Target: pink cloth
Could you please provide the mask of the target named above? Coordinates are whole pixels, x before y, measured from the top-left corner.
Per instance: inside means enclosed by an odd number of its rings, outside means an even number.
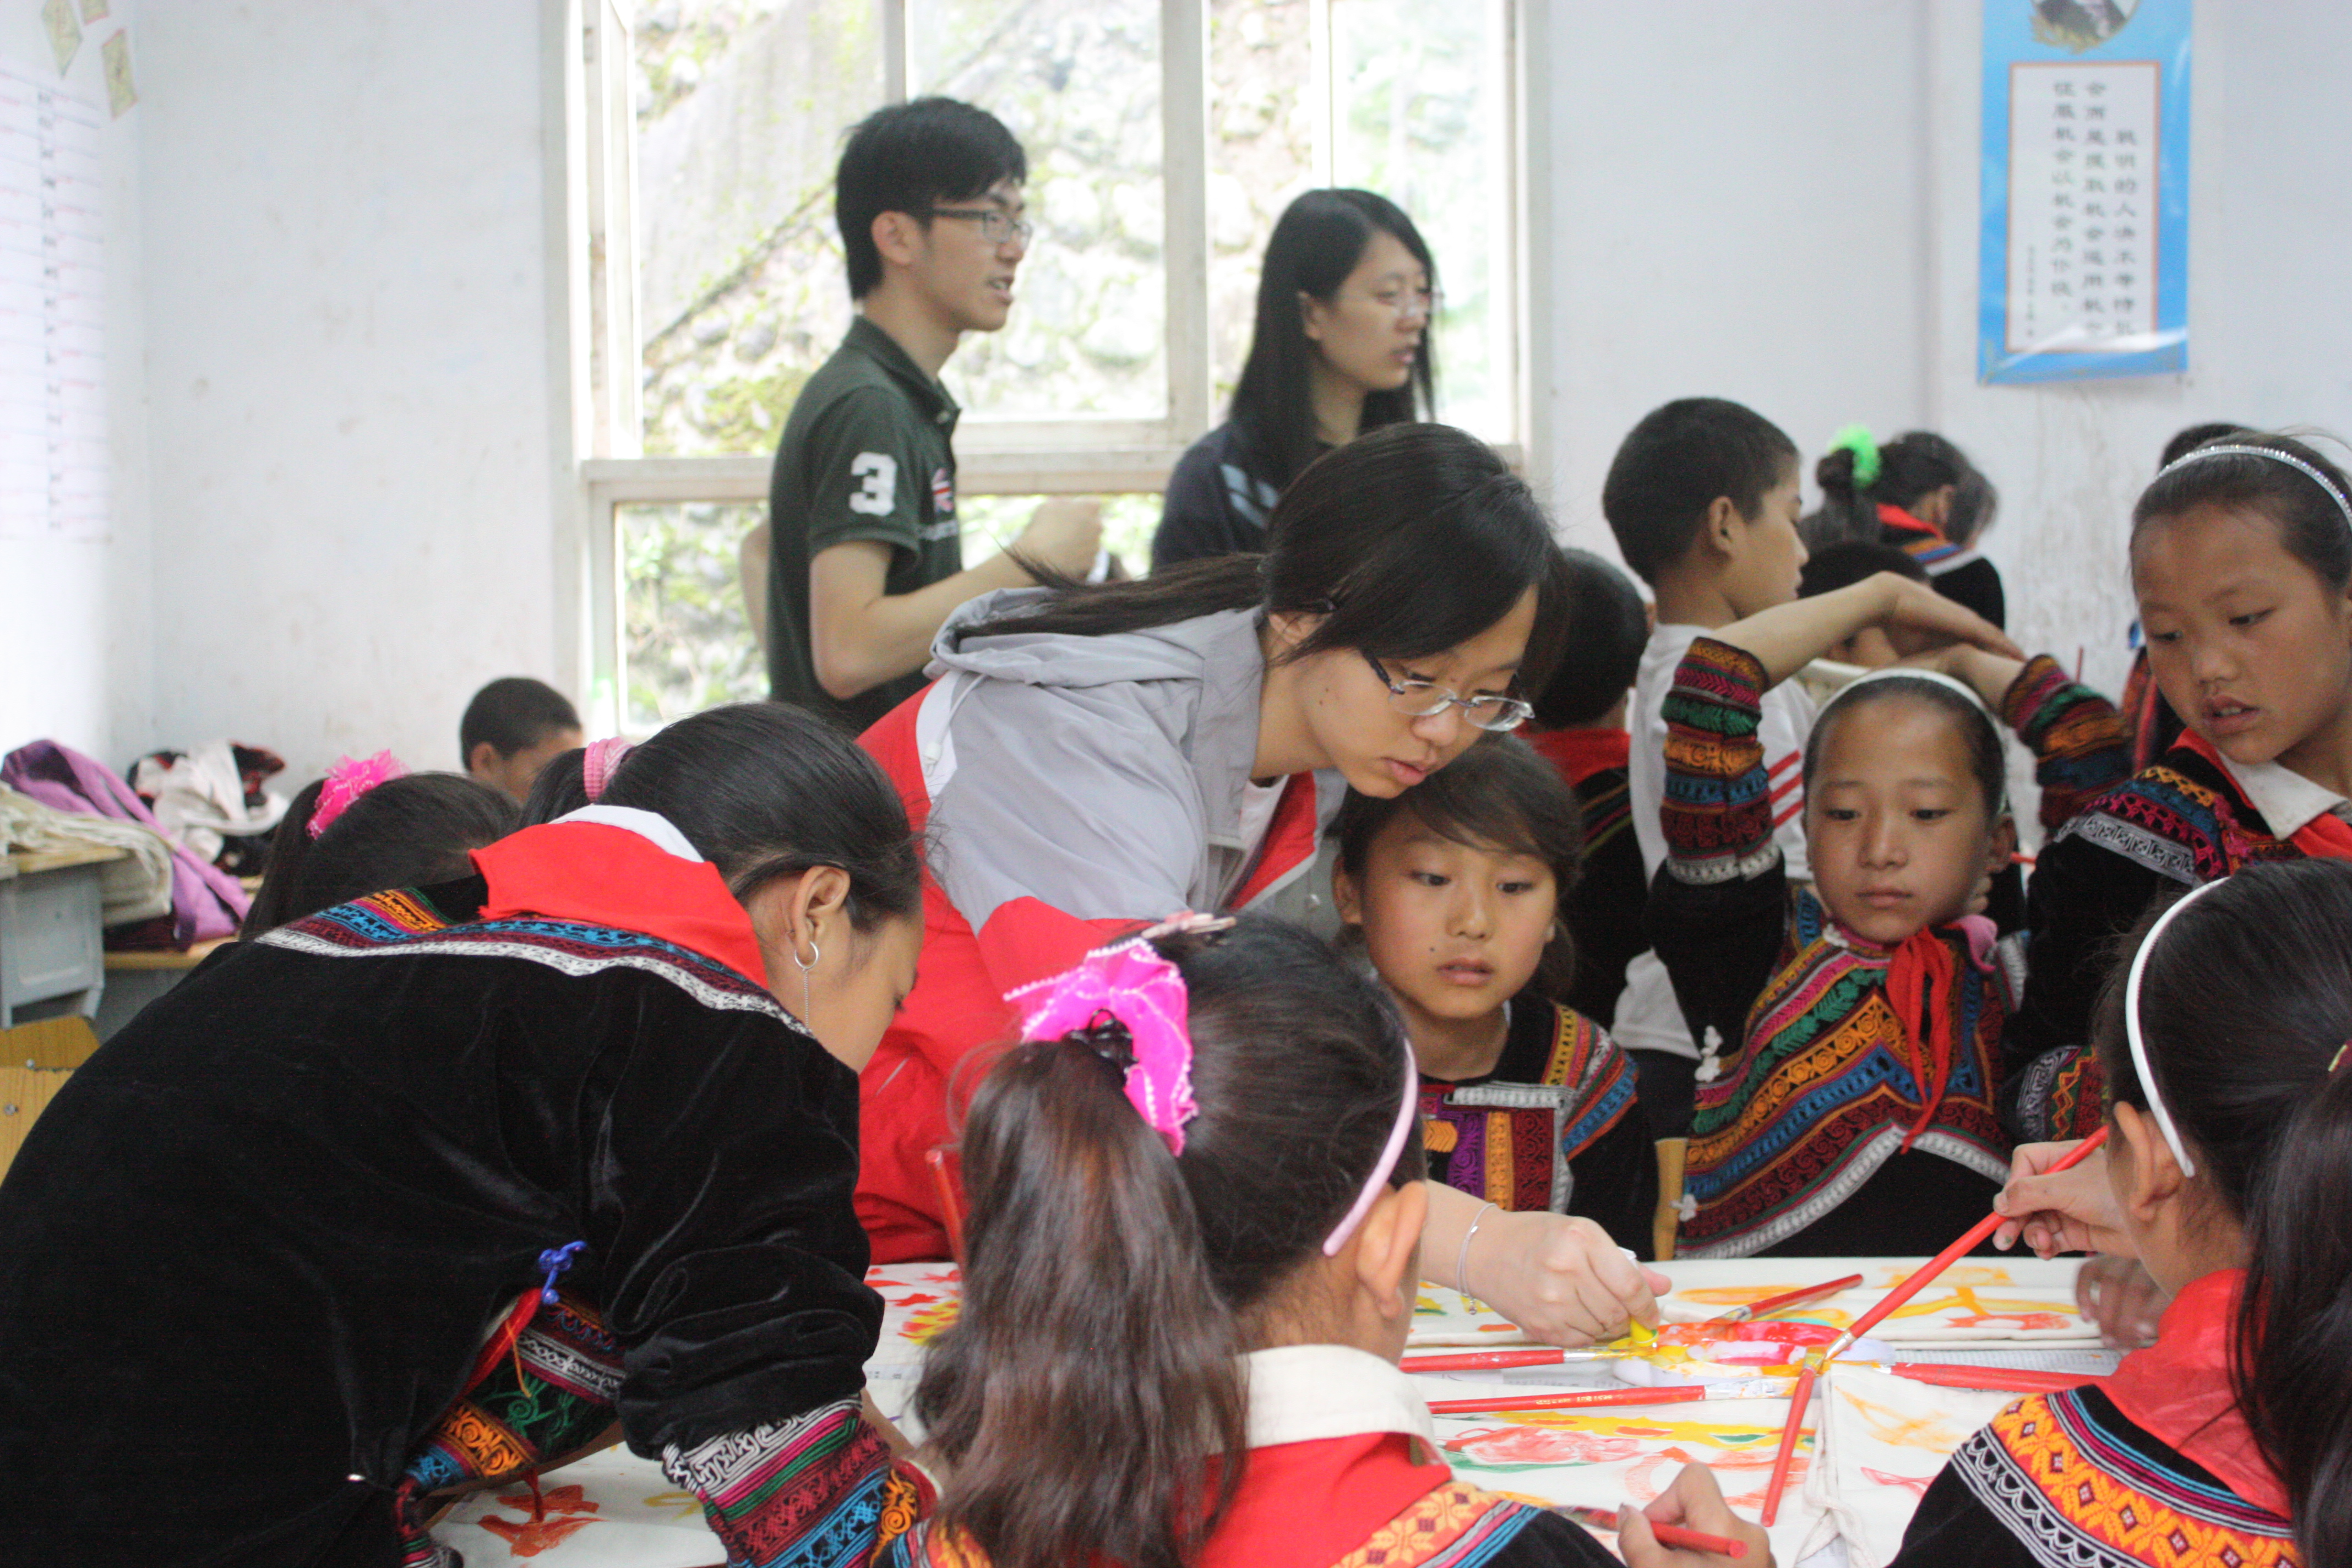
[[[1018,988],[1007,994],[1007,1002],[1036,1002],[1022,1021],[1024,1038],[1049,1040],[1086,1028],[1105,1013],[1121,1023],[1130,1038],[1133,1059],[1125,1075],[1125,1092],[1130,1103],[1177,1155],[1183,1152],[1185,1124],[1199,1113],[1190,1079],[1192,1050],[1188,1026],[1188,997],[1180,972],[1140,937],[1089,953],[1076,967],[1055,978]]]
[[[236,878],[202,860],[173,840],[126,782],[101,763],[51,740],[39,740],[20,747],[0,761],[0,782],[43,804],[70,814],[130,821],[150,828],[172,844],[173,868],[172,944],[178,949],[235,934],[251,902]]]

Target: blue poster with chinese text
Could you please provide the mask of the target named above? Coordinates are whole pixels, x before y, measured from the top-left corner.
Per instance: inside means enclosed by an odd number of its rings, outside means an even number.
[[[1992,384],[2176,374],[2187,368],[2187,279],[2191,0],[1984,0],[1979,380]]]

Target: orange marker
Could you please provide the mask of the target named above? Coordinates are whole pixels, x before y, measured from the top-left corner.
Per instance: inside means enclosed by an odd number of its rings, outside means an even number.
[[[960,1268],[965,1260],[962,1215],[954,1181],[947,1168],[945,1149],[936,1147],[925,1152],[925,1160],[929,1169],[936,1194],[941,1205],[941,1215],[949,1238],[951,1255]]]
[[[1985,1217],[1960,1237],[1897,1286],[1839,1337],[1822,1357],[1824,1363],[1843,1352],[1938,1276],[1954,1262],[1988,1238],[2008,1217],[1996,1212]],[[2104,1145],[2107,1128],[2102,1126],[2042,1174],[2051,1174],[2072,1168]]]

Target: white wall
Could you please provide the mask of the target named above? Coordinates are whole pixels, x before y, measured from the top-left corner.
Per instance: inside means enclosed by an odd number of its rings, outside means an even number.
[[[243,5],[152,4],[142,22],[142,143],[154,506],[154,735],[170,743],[227,736],[279,748],[294,779],[315,774],[340,752],[391,747],[413,766],[457,766],[456,722],[474,687],[501,673],[558,676],[562,562],[556,464],[568,416],[553,386],[562,258],[551,254],[546,79],[555,63],[538,3],[462,0],[249,0]]]
[[[1746,401],[1787,428],[1811,461],[1838,426],[1858,420],[1885,434],[1919,424],[1950,435],[1994,478],[2004,503],[1986,546],[2007,578],[2012,630],[2116,689],[2131,612],[2122,552],[2129,508],[2171,431],[2206,418],[2322,426],[2352,436],[2352,306],[2344,286],[2352,227],[2352,12],[2328,0],[2199,5],[2195,37],[2189,374],[2053,387],[1983,387],[1975,381],[1980,68],[1979,6],[1940,0],[1720,0],[1664,12],[1586,0],[1552,0],[1548,189],[1553,205],[1551,376],[1536,398],[1551,437],[1549,480],[1571,542],[1613,553],[1597,500],[1616,442],[1643,412],[1673,396],[1708,393]]]
[[[305,775],[342,750],[390,745],[415,765],[451,765],[459,706],[493,674],[576,674],[577,541],[572,536],[566,271],[554,72],[565,0],[113,3],[131,21],[141,105],[110,131],[110,403],[114,413],[115,526],[104,542],[0,546],[12,605],[0,618],[0,746],[47,732],[121,763],[136,749],[226,735],[278,746]],[[1939,426],[1978,457],[2006,497],[1990,548],[2006,571],[2019,632],[2111,682],[2121,669],[2123,519],[2166,434],[2215,416],[2352,428],[2352,336],[2341,279],[2352,224],[2352,14],[2326,0],[2199,7],[2189,375],[2052,389],[1975,384],[1978,8],[1944,0],[1715,0],[1663,13],[1586,0],[1548,0],[1551,58],[1530,63],[1549,121],[1539,174],[1553,225],[1530,248],[1555,300],[1538,416],[1549,421],[1548,483],[1571,538],[1607,549],[1597,490],[1622,431],[1658,401],[1702,391],[1750,401],[1813,453],[1844,422]],[[35,4],[0,7],[0,53],[46,59]],[[68,84],[95,98],[98,28]]]
[[[1933,171],[1939,291],[1930,347],[1935,376],[1922,416],[1969,450],[2004,490],[2001,521],[1985,543],[2009,584],[2019,638],[2070,661],[2079,648],[2093,683],[2116,691],[2127,662],[2123,638],[2132,616],[2125,549],[2131,507],[2172,433],[2191,423],[2231,418],[2265,427],[2315,426],[2352,438],[2352,291],[2346,287],[2352,226],[2352,10],[2332,0],[2275,0],[2258,7],[2200,0],[2193,41],[2189,373],[2179,375],[2038,389],[1978,385],[1975,376],[1977,158],[1980,123],[1979,42],[1971,9],[1927,3],[1943,63],[1930,100],[1939,153]]]
[[[1538,242],[1534,260],[1551,268],[1551,386],[1537,391],[1538,417],[1550,416],[1552,502],[1571,542],[1614,553],[1598,505],[1601,479],[1622,436],[1650,408],[1681,395],[1713,395],[1748,403],[1809,448],[1877,407],[1916,408],[1927,381],[1916,350],[1922,310],[1917,275],[1926,206],[1916,99],[1923,68],[1922,0],[1725,0],[1666,8],[1559,0],[1550,6],[1549,258]]]
[[[0,541],[0,752],[37,737],[53,737],[119,767],[152,742],[149,722],[153,668],[150,516],[146,449],[140,136],[142,110],[135,107],[125,118],[110,121],[103,136],[107,266],[107,395],[110,425],[111,524],[104,539]],[[62,82],[63,89],[89,103],[105,104],[100,52],[102,39],[122,25],[131,32],[134,83],[146,85],[142,5],[114,0],[110,21],[90,26]],[[12,68],[58,82],[56,61],[35,5],[12,5],[0,11],[0,56]]]

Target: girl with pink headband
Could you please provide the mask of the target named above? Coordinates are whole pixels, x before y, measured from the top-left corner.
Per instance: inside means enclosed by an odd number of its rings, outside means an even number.
[[[1236,921],[1185,916],[1091,954],[1075,970],[1014,993],[1026,1041],[1004,1053],[975,1089],[961,1143],[969,1208],[961,1316],[931,1346],[915,1402],[942,1486],[936,1511],[877,1558],[887,1568],[1064,1568],[1084,1563],[1200,1568],[1354,1562],[1606,1568],[1615,1561],[1590,1534],[1549,1511],[1456,1482],[1437,1452],[1428,1410],[1398,1366],[1414,1308],[1426,1184],[1419,1179],[1418,1078],[1396,1015],[1377,986],[1296,925],[1246,913]],[[1696,1468],[1654,1508],[1719,1534],[1743,1531]],[[1642,1524],[1622,1537],[1630,1562],[1667,1562]]]

